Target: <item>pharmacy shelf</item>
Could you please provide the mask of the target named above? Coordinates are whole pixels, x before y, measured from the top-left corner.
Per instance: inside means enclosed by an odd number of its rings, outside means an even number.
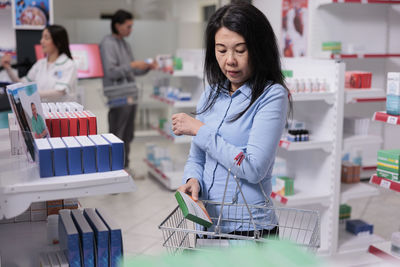
[[[155,95],[151,95],[151,97],[159,101],[175,108],[196,108],[197,104],[197,101],[192,101],[194,100],[188,101],[178,101],[174,100],[164,97]]]
[[[370,183],[372,184],[379,185],[379,186],[393,191],[400,192],[400,183],[380,177],[376,176],[378,175],[373,175],[370,179]]]
[[[335,94],[331,92],[314,92],[312,93],[293,93],[292,96],[293,101],[297,102],[308,101],[324,101],[328,103],[328,104],[332,104],[335,100]]]
[[[358,183],[352,184],[348,184],[342,183],[341,186],[341,202],[342,204],[347,202],[348,200],[353,199],[368,197],[376,196],[379,195],[379,191],[376,187],[366,184],[360,182]]]
[[[330,57],[332,59],[337,59],[335,60],[342,59],[365,59],[378,58],[376,59],[383,58],[395,58],[400,57],[400,54],[391,54],[383,53],[367,54],[359,53],[357,54],[331,54]]]
[[[311,192],[310,190],[302,189],[297,187],[295,190],[294,195],[290,196],[281,196],[275,193],[271,193],[271,197],[275,202],[291,207],[310,205],[314,205],[317,203],[323,206],[328,206],[330,203],[330,195],[328,194],[324,194],[317,192]]]
[[[146,159],[142,160],[147,164],[148,168],[148,172],[170,190],[176,190],[182,183],[183,171],[168,172],[164,172],[158,168],[156,166]]]
[[[151,125],[150,126],[151,128],[159,132],[159,134],[163,136],[169,140],[172,141],[177,144],[186,143],[191,143],[193,137],[185,135],[179,136],[173,136],[169,134],[163,130],[158,127]]]
[[[360,178],[363,180],[369,179],[367,180],[369,180],[371,176],[375,173],[376,173],[377,166],[376,164],[376,160],[375,158],[375,163],[364,163],[364,161],[362,167],[361,165],[361,169]]]
[[[386,101],[386,92],[383,90],[379,88],[359,89],[350,89],[346,88],[345,91],[345,104],[354,103],[376,102],[381,102]]]
[[[368,249],[368,252],[374,255],[387,261],[395,266],[400,266],[400,255],[391,252],[391,242],[389,241],[384,241],[386,242],[382,242],[375,244],[370,245]],[[393,265],[389,265],[387,266],[391,266]]]
[[[328,153],[332,150],[333,146],[333,142],[331,141],[322,141],[314,140],[299,142],[292,142],[285,140],[280,140],[279,145],[279,147],[288,151],[301,151],[306,150],[321,149]]]
[[[360,251],[367,252],[370,245],[372,244],[376,244],[384,241],[385,240],[381,237],[375,234],[367,235],[355,235],[346,231],[345,227],[345,223],[343,223],[339,225],[339,228],[338,253],[345,253],[356,252]]]
[[[390,124],[396,125],[400,125],[400,116],[392,115],[387,114],[385,111],[381,111],[379,112],[375,112],[372,119],[376,121],[381,121]]]
[[[187,70],[174,70],[172,76],[177,77],[197,77],[201,79],[203,78],[203,73],[202,71],[198,71],[192,70],[191,71]]]
[[[44,178],[40,178],[38,166],[35,162],[28,162],[26,155],[16,156],[11,156],[8,129],[0,129],[0,170],[0,218],[12,218],[24,212],[32,202],[83,197],[106,194],[126,192],[130,192],[135,190],[135,185],[132,179],[127,172],[123,170],[77,175],[59,176]]]
[[[343,145],[344,147],[351,146],[366,146],[370,144],[375,144],[379,143],[379,144],[383,142],[383,140],[381,136],[369,135],[347,135],[343,137]]]

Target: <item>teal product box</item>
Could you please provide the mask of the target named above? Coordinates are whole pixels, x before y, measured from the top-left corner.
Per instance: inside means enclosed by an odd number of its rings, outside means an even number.
[[[111,147],[111,157],[110,155],[111,163],[111,169],[112,171],[116,170],[120,170],[124,168],[124,142],[116,136],[113,134],[109,133],[107,134],[103,134],[101,135],[106,141],[110,143]]]
[[[62,137],[62,139],[65,144],[67,148],[67,160],[68,172],[70,175],[81,174],[83,173],[82,163],[81,146],[77,140],[73,137]]]
[[[67,150],[66,146],[60,137],[56,137],[54,138],[49,138],[48,140],[53,150],[53,159],[54,175],[57,176],[61,176],[68,175],[67,164]]]
[[[68,261],[70,267],[81,267],[80,243],[78,231],[72,219],[71,215],[70,210],[59,210],[59,238],[61,251],[62,249]]]
[[[93,230],[96,244],[95,250],[96,260],[96,266],[101,267],[109,267],[109,231],[107,227],[99,216],[96,212],[94,208],[84,208],[84,215]]]
[[[44,178],[46,177],[50,177],[54,176],[53,172],[52,155],[52,148],[50,144],[47,139],[34,139],[35,143],[36,155],[36,159],[38,160],[40,177]]]
[[[89,139],[95,144],[96,148],[96,161],[97,171],[99,172],[103,172],[110,171],[111,166],[110,165],[110,155],[111,145],[100,135],[88,135]]]
[[[122,261],[123,253],[122,233],[121,229],[114,221],[104,210],[100,209],[96,209],[97,214],[98,214],[104,223],[107,227],[109,231],[109,256],[110,260],[109,262],[111,267],[116,267],[120,266],[120,262]]]
[[[78,141],[81,146],[82,150],[82,157],[83,173],[92,173],[96,172],[96,148],[94,143],[86,136],[75,136],[76,140]]]
[[[387,93],[386,106],[386,110],[387,114],[394,115],[400,115],[400,72],[388,72],[387,77]]]
[[[94,240],[94,236],[93,231],[89,224],[85,218],[81,210],[76,209],[71,211],[72,218],[79,233],[80,240],[81,244],[81,259],[83,263],[82,267],[94,267],[95,265],[94,246],[95,248]]]

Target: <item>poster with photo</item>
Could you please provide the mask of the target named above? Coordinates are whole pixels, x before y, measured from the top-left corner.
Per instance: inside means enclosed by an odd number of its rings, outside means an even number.
[[[282,53],[284,57],[302,57],[307,56],[308,23],[308,0],[282,0],[282,26],[281,43]]]
[[[41,30],[47,26],[53,23],[53,0],[12,0],[12,4],[13,24],[14,28],[19,29],[36,29]]]
[[[10,104],[20,127],[22,135],[25,141],[26,149],[33,160],[35,160],[34,149],[34,139],[39,138],[45,138],[50,137],[49,132],[45,123],[45,119],[36,83],[20,83],[7,86],[7,93],[9,97]]]

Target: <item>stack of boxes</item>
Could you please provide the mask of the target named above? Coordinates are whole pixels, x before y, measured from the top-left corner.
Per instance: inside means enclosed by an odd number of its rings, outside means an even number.
[[[345,76],[345,87],[347,88],[360,89],[364,89],[371,88],[372,77],[372,73],[371,72],[359,71],[346,71]]]
[[[124,146],[122,140],[112,134],[103,134],[101,135],[96,135],[69,137],[41,139],[35,139],[35,149],[39,165],[40,178],[46,177],[70,175],[90,173],[111,171],[123,169],[124,163]]]
[[[400,171],[399,172],[400,166],[400,149],[395,149],[397,150],[379,150],[378,153],[377,174],[380,178],[381,177],[398,182],[400,181],[399,177]]]
[[[95,266],[119,266],[123,255],[122,236],[122,232],[120,227],[116,225],[112,218],[106,214],[103,210],[88,208],[83,210],[61,210],[59,220],[59,230],[60,248],[64,253],[70,266]]]
[[[343,162],[342,165],[341,172],[341,181],[344,183],[356,183],[360,182],[360,176],[361,166],[357,164],[350,162]]]
[[[400,114],[400,73],[398,72],[389,72],[387,75],[387,93],[386,108],[387,114],[399,116]]]
[[[350,206],[346,204],[341,204],[339,208],[339,220],[341,220],[350,219],[351,217],[351,210],[352,210],[351,206]]]

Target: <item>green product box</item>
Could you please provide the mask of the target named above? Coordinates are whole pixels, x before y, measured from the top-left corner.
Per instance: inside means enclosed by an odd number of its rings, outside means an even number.
[[[322,45],[322,50],[325,51],[329,51],[340,52],[341,50],[341,42],[323,42]]]
[[[350,206],[346,204],[341,204],[339,210],[339,218],[340,220],[345,219],[349,219],[351,216],[351,210],[352,210],[351,206]]]
[[[392,165],[391,164],[383,163],[378,161],[377,165],[377,169],[381,169],[379,170],[390,172],[395,174],[399,174],[399,170],[398,166]]]
[[[379,169],[378,167],[377,170],[377,176],[380,177],[391,180],[398,182],[400,181],[399,176],[398,174],[394,173]]]
[[[293,179],[289,177],[283,176],[281,176],[277,177],[285,182],[285,191],[284,195],[286,196],[290,196],[294,194],[294,179]]]
[[[400,164],[400,149],[396,149],[392,150],[379,150],[378,153],[378,162],[380,162],[386,164],[393,165],[399,168]]]
[[[285,78],[292,78],[293,76],[293,70],[282,70],[282,72]]]

